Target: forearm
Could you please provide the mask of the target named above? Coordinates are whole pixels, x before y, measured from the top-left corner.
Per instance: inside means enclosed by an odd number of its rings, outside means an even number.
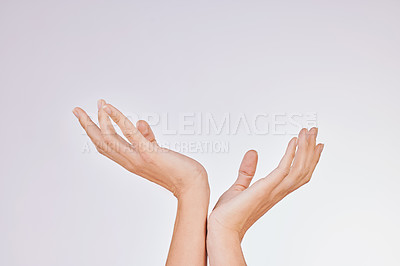
[[[245,266],[246,264],[243,253],[241,247],[241,240],[239,234],[233,232],[228,230],[220,229],[214,229],[210,225],[207,236],[207,250],[209,258],[210,266]]]
[[[196,189],[192,191],[188,191],[178,198],[178,206],[173,235],[167,260],[166,265],[180,265],[185,266],[189,265],[198,266],[196,265],[203,266],[207,264],[206,245],[206,229],[209,199],[209,190],[207,186],[207,189]]]

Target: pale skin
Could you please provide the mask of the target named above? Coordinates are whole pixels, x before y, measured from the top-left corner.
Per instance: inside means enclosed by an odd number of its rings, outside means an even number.
[[[298,138],[293,138],[289,143],[286,151],[277,168],[265,177],[259,180],[250,186],[251,181],[255,173],[257,162],[257,153],[253,150],[246,152],[239,169],[239,174],[234,184],[221,196],[214,209],[209,216],[208,224],[207,247],[210,265],[218,265],[241,266],[246,264],[241,247],[241,242],[247,230],[262,216],[277,203],[287,195],[310,181],[313,172],[319,160],[323,148],[323,144],[316,145],[317,128],[308,129],[302,129],[299,134]]]
[[[159,185],[172,192],[177,199],[178,205],[173,235],[167,260],[165,265],[206,265],[207,261],[205,236],[210,192],[208,183],[207,172],[201,164],[191,158],[159,146],[151,129],[147,122],[141,120],[137,122],[136,126],[117,109],[103,100],[98,100],[98,119],[100,127],[97,126],[81,108],[75,108],[73,112],[99,152],[119,164],[127,170]],[[110,118],[118,125],[127,140],[117,134],[111,122]]]
[[[117,109],[103,100],[98,100],[98,127],[81,108],[75,108],[73,112],[99,152],[119,164],[127,170],[159,185],[172,192],[178,201],[178,206],[172,239],[166,265],[207,265],[207,251],[211,265],[246,265],[241,248],[241,242],[247,230],[273,206],[287,195],[308,182],[319,160],[324,144],[316,144],[317,128],[301,129],[298,138],[293,138],[289,143],[286,151],[277,168],[264,178],[259,180],[250,186],[251,181],[255,173],[258,157],[256,152],[252,150],[246,153],[240,166],[237,180],[220,198],[207,220],[210,191],[208,183],[207,172],[201,164],[191,158],[159,146],[151,129],[147,122],[141,120],[137,122],[136,126]],[[121,130],[126,139],[117,134],[110,120],[113,120]]]

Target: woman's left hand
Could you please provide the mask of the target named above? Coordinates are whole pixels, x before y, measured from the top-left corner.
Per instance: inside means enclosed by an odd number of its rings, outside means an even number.
[[[289,143],[285,154],[281,160],[277,168],[264,178],[259,180],[250,186],[251,181],[255,173],[258,156],[256,152],[252,150],[247,152],[244,157],[241,164],[238,177],[236,181],[220,198],[209,217],[208,226],[208,230],[214,234],[220,230],[237,235],[241,241],[245,233],[251,226],[255,222],[269,210],[273,206],[287,195],[303,185],[309,182],[313,172],[319,160],[323,148],[323,144],[316,145],[317,128],[308,129],[302,129],[299,134],[298,138],[293,138]]]

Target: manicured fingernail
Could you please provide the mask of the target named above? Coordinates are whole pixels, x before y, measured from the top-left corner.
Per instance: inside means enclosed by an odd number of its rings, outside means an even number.
[[[322,152],[324,148],[325,144],[322,144],[321,151]]]
[[[78,118],[79,118],[79,114],[75,109],[72,111],[74,115]]]
[[[111,115],[111,110],[109,106],[105,105],[104,104],[103,109],[107,114]]]

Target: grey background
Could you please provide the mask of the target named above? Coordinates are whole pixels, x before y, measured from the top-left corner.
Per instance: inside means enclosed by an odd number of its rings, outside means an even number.
[[[126,171],[94,152],[83,153],[82,148],[87,140],[71,111],[74,106],[82,106],[92,115],[96,115],[96,100],[102,97],[127,113],[169,112],[173,115],[186,112],[240,113],[316,112],[321,141],[327,144],[311,183],[288,197],[253,226],[244,239],[243,248],[249,265],[399,265],[399,176],[398,171],[399,151],[400,5],[398,1],[90,1],[36,1],[0,0],[0,104],[2,112],[0,178],[0,265],[50,266],[55,265],[162,265],[166,259],[177,203],[168,192]],[[242,156],[247,149],[254,148],[261,154],[256,178],[265,176],[277,164],[291,135],[254,135],[241,132],[235,135],[184,136],[163,134],[158,126],[154,128],[160,141],[185,141],[204,139],[230,141],[228,153],[188,153],[208,169],[212,192],[210,208],[234,179]]]

